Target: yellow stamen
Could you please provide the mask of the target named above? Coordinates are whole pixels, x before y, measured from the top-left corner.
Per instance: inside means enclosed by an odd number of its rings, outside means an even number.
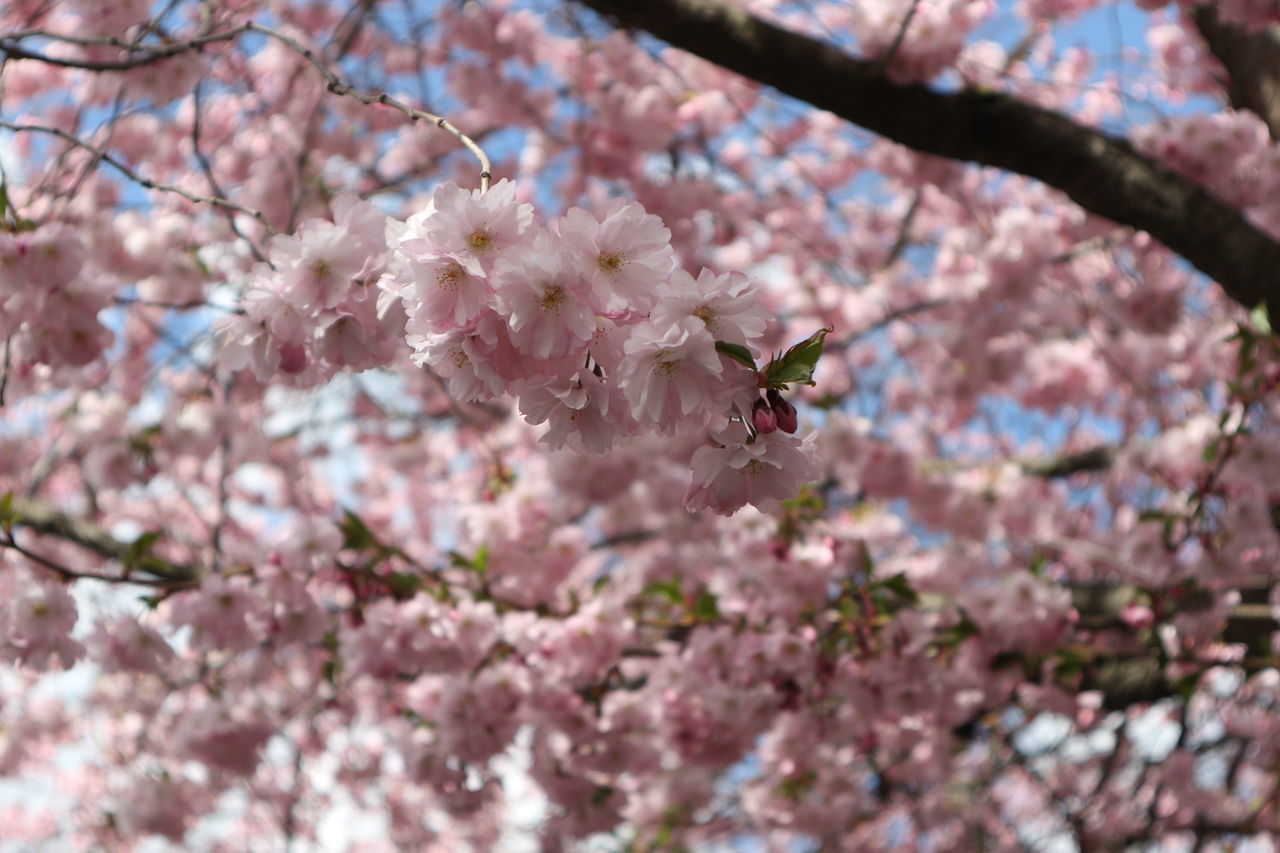
[[[673,350],[664,349],[655,354],[655,369],[659,372],[668,377],[675,375],[678,371],[682,362]]]
[[[620,271],[625,262],[623,256],[617,253],[609,253],[601,252],[598,261],[598,268],[602,271],[608,273],[616,273]]]
[[[565,302],[565,294],[563,289],[557,285],[548,286],[539,304],[543,311],[556,311]]]
[[[450,265],[440,270],[437,275],[438,284],[442,289],[453,290],[457,288],[464,274],[463,268],[456,262],[452,262]]]

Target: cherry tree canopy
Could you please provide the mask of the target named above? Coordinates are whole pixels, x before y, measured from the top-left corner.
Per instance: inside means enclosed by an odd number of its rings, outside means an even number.
[[[1120,4],[1101,0],[11,0],[0,7],[0,765],[4,838],[26,849],[111,850],[1271,850],[1280,827],[1280,680],[1272,640],[1280,522],[1280,359],[1269,317],[1280,315],[1280,7],[1272,0]]]

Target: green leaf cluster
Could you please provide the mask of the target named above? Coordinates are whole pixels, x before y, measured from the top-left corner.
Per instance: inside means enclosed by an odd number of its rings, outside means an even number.
[[[833,331],[833,327],[825,327],[794,346],[780,356],[775,357],[764,367],[763,374],[766,387],[784,390],[788,389],[790,384],[814,385],[813,376],[817,363],[822,355],[826,336]]]

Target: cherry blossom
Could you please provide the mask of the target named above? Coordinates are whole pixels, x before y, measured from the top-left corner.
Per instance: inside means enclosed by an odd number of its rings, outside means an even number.
[[[784,432],[760,432],[751,440],[746,438],[744,429],[734,429],[715,437],[716,444],[698,448],[691,462],[693,481],[683,502],[691,509],[706,508],[719,512],[731,512],[748,503],[767,508],[795,496],[800,485],[812,478],[816,469],[810,448]]]
[[[604,309],[611,312],[628,310],[646,312],[659,301],[659,289],[671,272],[673,255],[670,246],[670,232],[658,217],[648,213],[637,203],[615,202],[600,221],[582,208],[571,208],[559,223],[557,230],[591,282],[596,296]]]
[[[666,431],[673,430],[677,419],[684,419],[705,411],[713,384],[720,378],[723,370],[714,340],[699,320],[686,318],[668,326],[661,326],[651,321],[636,325],[624,345],[624,356],[618,367],[618,382],[631,406],[632,416]]]

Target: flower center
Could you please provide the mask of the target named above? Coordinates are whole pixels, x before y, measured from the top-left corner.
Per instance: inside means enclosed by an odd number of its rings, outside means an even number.
[[[598,259],[598,268],[602,271],[608,273],[616,273],[620,271],[624,264],[624,259],[622,254],[601,252]]]
[[[482,229],[478,229],[469,235],[468,240],[468,244],[471,249],[476,252],[483,252],[488,250],[492,247],[493,241],[493,235],[487,231]]]
[[[558,285],[551,285],[546,288],[542,297],[538,303],[543,311],[557,311],[565,300],[565,291]]]
[[[716,322],[716,312],[709,306],[704,304],[693,311],[693,316],[701,320],[708,330],[713,330]]]
[[[437,274],[438,284],[442,289],[451,290],[456,290],[463,276],[464,272],[463,268],[455,261],[440,270]]]
[[[675,351],[668,349],[664,349],[655,354],[655,369],[665,376],[670,377],[678,372],[681,362],[679,356]]]

